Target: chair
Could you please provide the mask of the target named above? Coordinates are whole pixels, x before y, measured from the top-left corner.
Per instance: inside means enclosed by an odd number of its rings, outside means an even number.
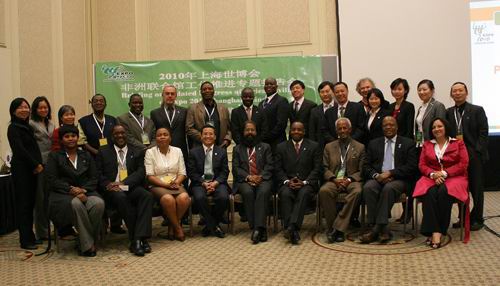
[[[408,196],[403,191],[400,196],[398,200],[395,201],[395,203],[404,203],[405,205],[405,209],[408,209]],[[361,200],[361,223],[364,227],[365,225],[365,219],[366,209],[366,205],[363,200],[362,202]],[[405,212],[404,222],[403,227],[403,233],[407,234],[406,233],[407,225],[407,220],[408,212]],[[413,222],[413,228],[414,226],[414,220]]]
[[[230,208],[229,212],[230,218],[229,217],[230,223],[230,228],[231,234],[235,235],[234,234],[235,216],[235,203],[243,204],[243,197],[238,193],[236,194],[230,194],[229,198]],[[277,221],[275,211],[274,211],[276,203],[275,204],[276,198],[276,194],[272,194],[271,197],[271,201],[273,209],[272,211],[272,215],[270,217],[268,214],[268,221],[267,223],[269,227],[271,223],[270,221],[272,216],[273,218],[273,232],[277,233]]]
[[[456,203],[460,210],[460,240],[464,241],[464,233],[465,213],[465,203],[457,199],[455,199],[454,204]],[[415,197],[414,212],[414,220],[415,226],[418,222],[418,203],[422,203],[421,199],[418,196],[416,199]],[[415,234],[417,237],[419,229],[417,225],[415,228]]]

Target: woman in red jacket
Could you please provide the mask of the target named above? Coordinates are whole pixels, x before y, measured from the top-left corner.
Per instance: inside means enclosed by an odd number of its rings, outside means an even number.
[[[429,245],[433,248],[439,248],[441,245],[441,237],[446,234],[449,226],[451,214],[451,208],[454,201],[459,200],[468,204],[468,180],[467,176],[468,158],[467,150],[463,141],[449,137],[450,128],[448,122],[444,119],[440,118],[436,118],[432,120],[429,140],[424,143],[420,158],[419,166],[422,176],[417,183],[412,197],[419,197],[422,202],[423,214],[421,233],[430,238],[428,239]],[[468,213],[467,211],[466,226],[466,241],[468,238]]]

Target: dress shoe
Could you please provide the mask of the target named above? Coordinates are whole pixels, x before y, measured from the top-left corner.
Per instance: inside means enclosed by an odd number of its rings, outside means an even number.
[[[334,234],[334,236],[335,242],[340,243],[345,241],[345,234],[343,232],[336,230]]]
[[[260,242],[266,242],[268,239],[267,229],[263,228],[265,229],[261,229],[260,232]]]
[[[137,256],[143,256],[145,255],[145,251],[142,245],[142,241],[140,240],[136,240],[131,243],[129,248],[130,252],[134,253]]]
[[[386,243],[392,239],[392,233],[390,231],[386,231],[384,232],[379,235],[379,239],[381,243]]]
[[[351,227],[356,228],[360,228],[361,226],[361,224],[357,218],[355,218],[351,220],[350,223]]]
[[[452,224],[452,228],[456,229],[461,228],[461,222],[460,220]]]
[[[142,248],[143,248],[145,253],[151,253],[152,249],[150,245],[147,240],[143,239],[141,242],[142,244]]]
[[[330,244],[335,242],[335,238],[334,233],[335,235],[335,230],[333,230],[328,232],[327,231],[326,235],[328,243],[330,243]]]
[[[20,248],[21,247],[23,249],[30,250],[34,250],[38,249],[37,245],[34,243],[30,243],[26,244],[21,244]]]
[[[78,254],[79,256],[86,257],[95,257],[96,255],[96,251],[94,250],[89,249],[89,250],[83,252],[79,251]]]
[[[484,226],[484,224],[479,222],[474,222],[470,224],[470,230],[473,231],[477,231],[483,228]]]
[[[378,233],[374,232],[375,231],[371,231],[365,234],[361,235],[359,239],[360,239],[361,243],[366,244],[376,241],[378,237]]]
[[[118,227],[111,227],[110,231],[113,233],[118,234],[124,234],[126,233],[126,229],[125,231],[121,226],[116,226]]]
[[[204,227],[202,230],[202,235],[203,237],[207,237],[210,236],[211,232],[209,228],[208,230],[208,227]]]
[[[292,232],[291,239],[290,238],[292,245],[298,245],[301,238],[300,239],[300,235],[298,231],[296,230],[295,230]]]
[[[285,230],[284,232],[283,230],[283,235],[285,239],[290,240],[291,234],[290,230]]]
[[[37,245],[39,245],[43,244],[43,239],[37,239],[33,242]]]
[[[214,230],[213,231],[213,235],[219,238],[223,238],[225,237],[225,233],[224,232],[221,228],[220,226],[216,226]]]
[[[251,239],[253,243],[254,244],[258,244],[260,241],[260,234],[259,230],[253,230],[251,237]]]

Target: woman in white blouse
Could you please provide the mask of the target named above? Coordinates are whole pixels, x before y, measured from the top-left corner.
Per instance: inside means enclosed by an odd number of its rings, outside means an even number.
[[[183,155],[181,149],[170,145],[171,141],[171,133],[169,129],[165,128],[159,128],[156,132],[156,144],[158,145],[147,150],[145,156],[145,166],[147,179],[151,186],[151,191],[154,197],[159,199],[163,212],[169,218],[169,238],[184,241],[185,237],[180,221],[190,204],[190,198],[182,184],[186,177],[186,170]]]
[[[415,139],[419,152],[420,152],[422,146],[424,141],[429,140],[430,128],[431,123],[436,117],[445,118],[446,116],[446,109],[444,105],[440,102],[434,99],[434,92],[435,88],[433,82],[427,79],[424,79],[418,83],[417,89],[419,98],[422,100],[422,105],[417,109],[417,113],[415,121]]]

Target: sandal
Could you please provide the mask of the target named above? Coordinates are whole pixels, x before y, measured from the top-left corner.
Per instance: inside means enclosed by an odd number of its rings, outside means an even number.
[[[431,241],[430,247],[433,249],[437,249],[441,247],[441,242],[436,243],[432,242]]]

